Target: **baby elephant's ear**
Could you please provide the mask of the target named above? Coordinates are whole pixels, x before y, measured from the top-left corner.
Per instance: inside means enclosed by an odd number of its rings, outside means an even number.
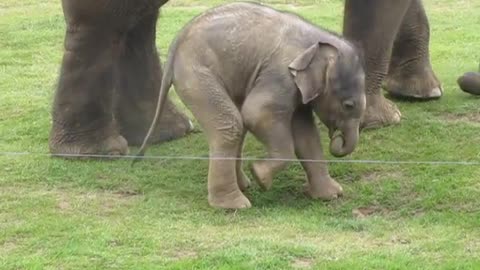
[[[316,43],[303,52],[296,58],[288,66],[296,84],[301,93],[303,103],[307,104],[319,95],[321,91],[328,87],[327,79],[331,68],[334,63],[334,57],[331,51],[338,51],[335,47],[327,43]]]

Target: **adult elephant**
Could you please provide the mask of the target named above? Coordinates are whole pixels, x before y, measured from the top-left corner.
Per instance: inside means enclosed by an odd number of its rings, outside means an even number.
[[[441,97],[443,92],[440,83],[432,69],[429,58],[429,23],[421,0],[346,0],[345,5],[344,27],[343,31],[345,36],[358,44],[364,50],[366,67],[367,109],[362,125],[363,128],[376,128],[400,122],[401,114],[397,107],[390,101],[384,98],[381,91],[382,83],[392,96],[425,100]]]
[[[475,95],[480,95],[480,72],[467,72],[458,78],[457,82],[460,88],[465,92]]]
[[[130,145],[141,144],[153,117],[162,75],[161,67],[155,44],[156,25],[160,7],[169,0],[61,0],[66,23],[65,48],[58,85],[56,90],[52,116],[52,126],[50,134],[50,151],[54,154],[76,155],[81,154],[126,154],[128,150],[127,140]],[[153,143],[182,137],[192,129],[191,121],[168,100],[165,112],[158,125],[150,142]]]

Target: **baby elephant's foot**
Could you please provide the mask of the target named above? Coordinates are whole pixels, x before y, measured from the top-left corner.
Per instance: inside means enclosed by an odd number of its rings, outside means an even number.
[[[480,73],[478,72],[468,72],[463,75],[457,79],[457,82],[462,91],[469,93],[473,95],[480,95]]]
[[[208,200],[210,205],[215,208],[232,209],[241,209],[250,208],[251,204],[247,197],[239,190],[237,189],[230,192],[209,192],[209,196]]]
[[[239,187],[241,191],[245,191],[246,190],[250,187],[251,183],[250,179],[248,177],[243,170],[239,170],[237,174],[237,182]]]
[[[309,183],[304,184],[304,190],[307,195],[314,199],[329,200],[333,200],[338,198],[343,195],[343,190],[340,184],[331,178],[329,177],[313,184]]]
[[[272,185],[273,180],[272,171],[270,167],[268,164],[262,161],[258,161],[251,164],[251,172],[255,180],[262,189],[266,191],[270,189]]]

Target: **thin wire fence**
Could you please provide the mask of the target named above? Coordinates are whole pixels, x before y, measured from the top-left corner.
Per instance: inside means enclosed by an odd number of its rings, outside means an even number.
[[[128,159],[132,160],[136,159],[151,160],[207,160],[205,161],[214,160],[231,160],[254,161],[275,161],[298,162],[327,163],[338,163],[361,164],[372,164],[395,165],[452,165],[475,166],[480,166],[480,161],[421,161],[409,160],[405,161],[397,160],[370,160],[362,159],[364,160],[350,159],[327,159],[323,160],[309,159],[293,159],[271,158],[249,157],[221,157],[199,156],[193,156],[183,155],[173,156],[165,155],[147,156],[125,155],[112,155],[90,154],[54,154],[46,153],[24,152],[0,152],[0,156],[39,156],[52,157],[75,158],[85,158],[108,159]]]

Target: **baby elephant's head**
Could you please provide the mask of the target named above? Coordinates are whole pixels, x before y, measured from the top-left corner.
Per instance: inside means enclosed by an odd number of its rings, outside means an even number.
[[[326,43],[316,43],[296,58],[289,66],[297,86],[301,93],[303,104],[310,104],[315,112],[324,124],[329,128],[330,144],[330,152],[337,157],[343,157],[353,152],[359,139],[360,122],[366,108],[365,77],[364,68],[356,49],[345,42],[339,47]]]

